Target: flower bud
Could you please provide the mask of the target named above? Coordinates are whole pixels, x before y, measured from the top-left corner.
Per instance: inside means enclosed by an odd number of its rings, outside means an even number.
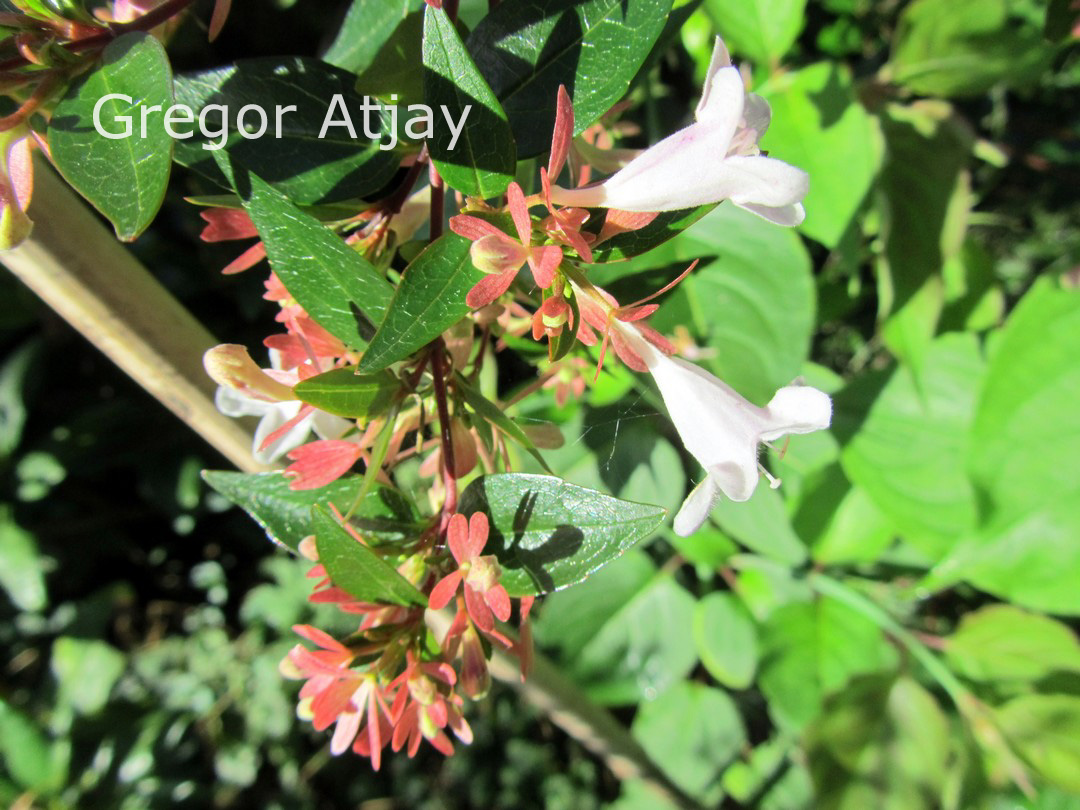
[[[223,344],[207,350],[204,356],[203,361],[206,372],[219,385],[237,390],[249,397],[266,402],[289,401],[297,399],[290,387],[273,379],[254,363],[244,346],[236,344]]]

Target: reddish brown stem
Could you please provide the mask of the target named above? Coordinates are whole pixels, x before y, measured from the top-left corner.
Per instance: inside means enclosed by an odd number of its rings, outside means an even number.
[[[432,185],[430,207],[429,239],[434,241],[442,235],[443,229],[444,207],[445,197],[443,180],[432,163],[430,167]]]
[[[441,447],[441,456],[446,492],[446,498],[443,505],[444,523],[456,509],[456,480],[452,471],[456,470],[445,381],[446,370],[444,354],[444,344],[441,338],[436,341],[431,356],[431,361],[435,395],[440,425]]]

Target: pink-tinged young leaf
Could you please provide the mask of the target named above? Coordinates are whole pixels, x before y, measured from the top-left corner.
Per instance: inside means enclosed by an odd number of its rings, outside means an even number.
[[[466,304],[472,309],[479,309],[490,304],[506,292],[516,276],[516,270],[496,275],[489,275],[479,281],[469,292],[466,297]]]
[[[304,490],[321,488],[336,480],[346,473],[361,456],[362,449],[358,443],[352,441],[327,439],[314,441],[291,450],[286,456],[294,462],[285,469],[284,474],[291,479],[289,487],[293,490]]]
[[[557,98],[555,123],[547,173],[551,178],[557,178],[565,163],[573,137],[574,123],[573,105],[565,86],[560,84]]]
[[[526,247],[531,244],[531,236],[532,224],[523,192],[517,183],[513,182],[508,187],[506,192],[509,209],[521,244]]]
[[[474,241],[488,235],[505,235],[496,226],[478,217],[465,214],[460,214],[450,218],[448,223],[450,230],[464,238]]]
[[[228,17],[231,6],[232,0],[216,0],[209,25],[208,30],[208,41],[213,42],[219,35]]]

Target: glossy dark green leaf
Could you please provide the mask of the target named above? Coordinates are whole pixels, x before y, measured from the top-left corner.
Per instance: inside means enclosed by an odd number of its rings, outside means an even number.
[[[473,481],[460,496],[459,511],[466,514],[481,510],[488,515],[492,527],[487,549],[498,557],[504,570],[501,582],[513,596],[546,593],[575,584],[622,554],[629,548],[655,531],[663,522],[666,512],[660,507],[620,500],[598,492],[573,485],[551,476],[509,473],[484,476]]]
[[[402,393],[401,383],[394,375],[385,371],[372,374],[357,374],[353,368],[343,368],[326,372],[301,382],[294,387],[294,392],[299,399],[320,409],[340,416],[365,420],[378,416],[385,412]]]
[[[353,0],[333,41],[322,57],[324,62],[354,73],[360,73],[370,66],[382,47],[390,38],[409,12],[420,5],[419,0]]]
[[[360,373],[380,370],[409,356],[436,338],[470,311],[465,301],[466,293],[485,275],[474,267],[469,254],[470,242],[454,233],[445,233],[416,257],[406,270],[381,323],[358,367]]]
[[[312,534],[310,509],[315,505],[333,505],[343,512],[347,512],[361,490],[362,476],[347,476],[319,489],[294,491],[289,488],[288,480],[278,472],[249,474],[227,471],[203,471],[203,479],[218,493],[247,512],[266,532],[270,540],[295,551],[301,540]],[[380,542],[395,543],[414,536],[420,532],[421,520],[410,502],[397,491],[376,485],[352,514],[350,521],[364,536]]]
[[[531,2],[506,2],[499,5],[478,24],[466,43],[478,67],[501,102],[511,124],[520,157],[533,157],[550,147],[559,84],[566,85],[575,106],[575,134],[579,134],[613,106],[624,95],[664,27],[672,0],[584,0],[572,3],[565,0],[535,0]]]
[[[101,64],[73,85],[56,107],[49,125],[48,138],[53,160],[65,179],[111,221],[120,240],[132,241],[150,224],[162,203],[170,174],[174,140],[164,131],[162,110],[173,104],[172,71],[163,46],[147,33],[130,33],[116,39],[104,49]],[[118,116],[130,117],[130,136],[112,140],[101,135],[94,126],[94,109],[108,94],[123,94],[134,100],[129,103],[120,98],[102,102],[98,117],[102,130],[114,134],[126,132],[126,124]],[[145,137],[142,137],[142,120],[146,120]]]
[[[370,263],[315,218],[302,212],[282,194],[254,175],[249,175],[250,191],[245,207],[263,240],[272,269],[291,295],[319,324],[350,347],[362,348],[375,332],[374,325],[383,318],[393,294],[393,287]]]
[[[433,135],[427,142],[431,156],[447,185],[467,195],[490,198],[503,193],[513,178],[516,166],[516,152],[509,122],[497,98],[473,62],[453,25],[443,10],[428,7],[425,13],[423,41],[424,99],[430,109],[442,114],[445,120],[433,122]],[[447,114],[454,121],[462,121],[461,130],[455,137],[446,118]]]
[[[335,518],[319,506],[314,506],[311,511],[319,559],[333,583],[361,601],[383,604],[424,606],[427,602],[426,598],[388,562],[350,535]]]
[[[641,229],[616,235],[593,249],[593,258],[596,263],[621,261],[645,253],[675,237],[699,220],[716,206],[710,204],[695,208],[660,213],[650,224]],[[596,223],[592,226],[597,234],[602,225],[605,211],[597,211],[590,221]]]
[[[229,134],[224,147],[233,164],[254,172],[299,205],[358,198],[378,190],[392,179],[401,158],[391,149],[380,149],[379,138],[365,135],[365,124],[370,124],[370,132],[380,136],[388,124],[374,101],[366,112],[363,97],[353,89],[356,76],[316,60],[296,57],[285,59],[246,59],[220,68],[177,76],[175,88],[177,102],[189,105],[199,116],[207,105],[227,105],[229,109]],[[177,141],[175,160],[224,185],[229,184],[206,146],[220,142],[219,136],[208,140],[198,130],[193,138]],[[259,138],[244,138],[234,126],[240,109],[249,104],[267,111],[267,131]],[[344,113],[333,102],[338,94],[346,105],[356,138],[346,126],[334,125],[321,132],[333,106],[333,121],[345,121]],[[207,113],[205,130],[216,132],[222,125],[222,112],[212,110]],[[262,122],[256,113],[244,117],[247,128],[257,130]],[[281,138],[277,137],[277,107],[297,107],[281,114]]]
[[[380,50],[371,64],[356,78],[356,89],[358,93],[404,105],[423,103],[423,84],[422,47],[424,11],[418,10],[409,13]],[[436,117],[441,114],[436,110]]]

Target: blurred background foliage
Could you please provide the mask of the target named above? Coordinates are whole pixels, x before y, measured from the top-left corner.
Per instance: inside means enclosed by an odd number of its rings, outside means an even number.
[[[778,492],[761,486],[749,504],[720,504],[711,525],[689,539],[663,534],[580,585],[546,599],[536,638],[593,699],[612,708],[672,779],[707,806],[769,808],[1080,808],[1080,488],[1080,104],[1075,3],[1052,0],[707,0],[675,9],[668,45],[635,85],[629,117],[642,131],[626,145],[651,143],[688,119],[717,32],[774,110],[764,148],[811,173],[807,218],[796,234],[724,205],[673,241],[639,259],[595,271],[611,290],[657,288],[694,257],[703,264],[666,298],[653,323],[757,402],[798,375],[835,395],[832,433],[795,437],[772,469],[785,483]],[[448,760],[430,751],[392,758],[378,775],[362,760],[329,757],[324,739],[293,719],[294,687],[276,674],[294,623],[313,620],[303,565],[272,548],[255,525],[203,485],[198,471],[226,464],[7,275],[0,275],[0,714],[0,803],[29,807],[456,807],[657,808],[641,785],[621,784],[604,766],[505,689],[472,709],[477,741]],[[522,401],[514,416],[558,421],[568,441],[548,459],[566,479],[632,499],[676,507],[699,470],[682,454],[652,390],[611,363],[581,401],[558,409],[552,392]],[[131,249],[222,340],[257,346],[271,327],[273,307],[262,300],[260,271],[221,278],[231,250],[197,241],[200,219],[180,197],[203,190],[197,177],[176,172],[163,214]],[[177,70],[211,67],[241,56],[318,53],[330,44],[349,4],[259,0],[236,8],[226,36],[208,48],[198,27],[186,25],[169,49]],[[487,4],[464,2],[461,17],[473,25]],[[500,363],[513,383],[513,352],[537,349],[515,343]],[[334,613],[315,622],[334,630]]]

